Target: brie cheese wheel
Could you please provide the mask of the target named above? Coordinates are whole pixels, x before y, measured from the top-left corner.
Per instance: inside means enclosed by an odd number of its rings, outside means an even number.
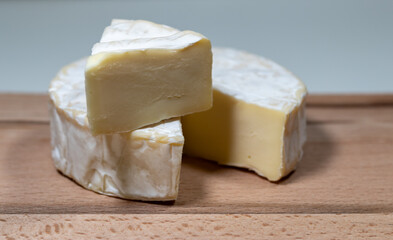
[[[212,83],[211,76],[212,60],[211,45],[209,40],[200,34],[192,31],[182,31],[163,25],[141,20],[114,20],[110,26],[106,28],[99,43],[95,44],[86,65],[86,89],[88,118],[93,135],[118,133],[132,130],[170,118],[206,110],[212,106]]]
[[[64,67],[52,81],[49,88],[50,104],[50,118],[52,153],[54,164],[58,170],[84,187],[88,189],[102,194],[137,200],[151,200],[158,201],[175,200],[178,193],[179,179],[184,139],[179,118],[171,119],[127,133],[93,136],[90,131],[87,117],[84,70],[86,63],[85,59]]]
[[[207,111],[186,116],[182,118],[183,130],[186,141],[184,150],[186,154],[216,161],[221,164],[247,168],[272,181],[277,181],[295,169],[297,163],[302,157],[302,148],[306,138],[306,127],[305,104],[304,100],[307,92],[304,84],[291,73],[274,62],[258,56],[232,49],[213,49],[213,108]]]

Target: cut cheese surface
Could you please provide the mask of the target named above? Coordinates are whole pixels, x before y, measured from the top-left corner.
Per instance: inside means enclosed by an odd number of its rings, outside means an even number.
[[[179,179],[181,165],[182,151],[184,140],[179,118],[174,118],[127,133],[93,136],[90,131],[86,103],[84,70],[86,63],[86,58],[64,67],[52,81],[49,89],[50,103],[52,157],[56,168],[64,174],[86,188],[102,194],[137,200],[146,200],[163,201],[176,199],[178,193]]]
[[[88,118],[93,135],[124,132],[132,130],[170,118],[206,110],[212,106],[212,83],[211,76],[212,60],[211,45],[209,40],[200,34],[190,31],[182,31],[166,26],[140,20],[113,20],[111,25],[105,29],[100,42],[94,45],[91,55],[88,59],[86,66],[86,89]]]
[[[186,154],[215,161],[222,164],[250,169],[272,181],[277,181],[294,170],[303,153],[302,148],[306,138],[306,119],[304,111],[304,99],[307,93],[305,85],[291,73],[274,62],[261,57],[233,49],[218,48],[213,50],[213,108],[207,111],[186,116],[182,118],[183,129],[186,142],[184,150]]]

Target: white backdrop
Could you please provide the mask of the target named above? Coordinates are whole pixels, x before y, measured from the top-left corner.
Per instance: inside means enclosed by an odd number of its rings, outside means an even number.
[[[279,0],[275,1],[197,0],[193,1],[185,0],[94,1],[90,0],[72,1],[29,0],[31,1],[0,1],[0,92],[45,92],[51,79],[63,65],[90,54],[91,46],[98,41],[105,26],[109,25],[111,18],[144,19],[172,26],[183,30],[188,29],[202,33],[211,39],[213,45],[238,48],[262,55],[279,63],[298,75],[306,84],[311,93],[330,93],[393,92],[393,0],[328,0]]]

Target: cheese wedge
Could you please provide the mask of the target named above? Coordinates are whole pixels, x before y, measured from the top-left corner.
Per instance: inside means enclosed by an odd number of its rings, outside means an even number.
[[[129,199],[163,201],[176,199],[178,193],[179,179],[181,165],[182,151],[184,140],[181,127],[180,119],[176,118],[126,133],[94,136],[91,134],[87,117],[84,77],[84,68],[86,64],[86,58],[64,67],[52,81],[49,88],[50,104],[50,119],[52,154],[55,167],[61,172],[85,188],[102,194]]]
[[[138,20],[114,20],[111,25],[105,29],[100,42],[93,46],[92,55],[88,59],[86,67],[86,91],[88,116],[92,135],[117,133],[133,130],[168,118],[177,117],[209,109],[212,104],[212,92],[211,73],[212,57],[210,41],[200,34],[190,31],[180,31],[176,29],[146,21]]]
[[[225,165],[247,168],[272,181],[277,181],[295,169],[297,162],[302,158],[302,148],[306,138],[306,123],[304,99],[306,95],[306,86],[290,72],[270,60],[240,51],[229,49],[213,49],[213,108],[207,111],[186,116],[182,118],[183,130],[186,141],[184,150],[186,154],[212,160]]]

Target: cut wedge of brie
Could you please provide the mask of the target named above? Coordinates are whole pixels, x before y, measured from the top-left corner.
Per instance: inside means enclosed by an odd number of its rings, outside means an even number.
[[[212,60],[211,45],[209,40],[200,34],[192,31],[182,31],[163,25],[141,20],[113,20],[111,25],[105,29],[100,42],[94,45],[91,55],[88,59],[86,67],[86,89],[88,118],[93,135],[117,133],[129,131],[170,118],[206,110],[212,107],[212,83],[211,76]]]
[[[213,108],[207,111],[186,116],[182,118],[183,130],[186,141],[184,150],[186,154],[215,161],[221,164],[247,168],[272,181],[277,181],[295,169],[298,162],[302,156],[302,148],[306,138],[306,127],[305,106],[306,86],[290,72],[277,64],[264,58],[237,50],[217,48],[213,50]]]
[[[52,155],[55,167],[61,172],[86,188],[99,193],[129,199],[163,201],[176,199],[178,193],[179,179],[184,139],[179,118],[171,119],[127,133],[93,136],[90,131],[87,117],[84,70],[87,60],[81,60],[63,68],[52,81],[49,88],[50,104],[50,116]]]

